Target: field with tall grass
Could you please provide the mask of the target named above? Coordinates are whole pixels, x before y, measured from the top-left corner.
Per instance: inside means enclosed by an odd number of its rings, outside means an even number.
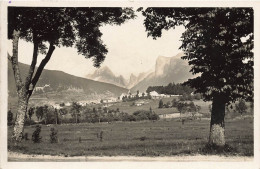
[[[11,141],[11,136],[12,128],[8,127],[8,150],[10,151],[28,154],[43,154],[65,156],[88,156],[92,155],[97,156],[163,156],[186,155],[209,154],[244,156],[253,156],[253,117],[251,116],[238,117],[240,118],[227,119],[225,122],[225,133],[227,146],[222,150],[218,152],[212,150],[206,146],[208,140],[210,119],[206,119],[186,121],[183,125],[179,119],[173,119],[154,121],[126,122],[100,123],[91,124],[91,123],[70,124],[62,125],[52,125],[50,126],[42,125],[42,130],[40,134],[42,138],[40,143],[34,143],[31,139],[35,126],[26,126],[23,132],[28,134],[28,140],[23,140],[20,144],[16,145]],[[53,127],[58,131],[58,143],[50,143],[50,134]]]

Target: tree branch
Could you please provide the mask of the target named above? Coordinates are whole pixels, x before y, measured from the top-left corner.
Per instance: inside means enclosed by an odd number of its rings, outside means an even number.
[[[43,70],[46,65],[50,59],[52,54],[55,49],[55,48],[52,42],[51,41],[50,46],[48,52],[45,57],[41,62],[37,70],[37,71],[32,80],[31,83],[33,87],[32,89],[33,89],[38,81]],[[29,98],[31,95],[33,90],[30,90],[29,93]]]
[[[20,73],[20,71],[18,63],[18,46],[20,31],[18,31],[14,30],[13,33],[13,54],[12,58],[8,53],[8,58],[10,61],[12,65],[15,81],[17,89],[18,91],[22,86],[23,85]]]
[[[34,72],[37,61],[38,53],[38,48],[39,44],[38,42],[34,42],[34,48],[32,60],[29,70],[28,74],[26,78],[25,85],[25,86],[28,90],[31,83],[31,80]]]

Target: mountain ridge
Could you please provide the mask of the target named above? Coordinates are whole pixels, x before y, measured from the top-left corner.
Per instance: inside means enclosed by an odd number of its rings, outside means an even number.
[[[150,86],[154,86],[167,85],[172,82],[177,83],[181,83],[189,79],[190,78],[195,77],[189,72],[190,70],[190,66],[186,60],[181,59],[182,56],[184,56],[184,53],[179,53],[176,55],[171,57],[159,56],[156,61],[155,67],[155,71],[146,76],[143,80],[131,88],[131,92],[135,92],[138,90],[141,92],[145,92],[148,87]]]
[[[62,87],[63,90],[67,90],[70,88],[74,88],[83,89],[84,93],[84,94],[88,95],[95,94],[103,94],[107,92],[109,92],[116,97],[120,96],[121,93],[124,93],[128,91],[128,89],[116,86],[116,85],[111,84],[102,82],[98,82],[93,80],[69,74],[59,70],[52,70],[44,69],[36,86],[37,87],[43,86],[49,83],[52,89],[52,90],[57,91]],[[16,90],[15,83],[11,66],[11,65],[8,61],[8,93],[12,95],[16,95]],[[25,73],[27,73],[29,69],[29,65],[25,64],[19,62],[19,66],[21,74],[23,81],[25,78]]]

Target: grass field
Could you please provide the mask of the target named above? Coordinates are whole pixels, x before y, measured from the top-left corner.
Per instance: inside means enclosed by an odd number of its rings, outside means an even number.
[[[29,154],[43,154],[67,156],[80,156],[84,155],[107,156],[162,156],[185,155],[208,154],[214,154],[217,152],[211,152],[206,149],[205,146],[207,142],[209,133],[209,120],[204,119],[200,120],[186,121],[184,125],[176,119],[167,120],[134,122],[119,122],[115,123],[77,124],[60,125],[54,126],[58,131],[58,135],[59,143],[50,144],[50,127],[44,126],[43,124],[41,133],[42,139],[42,143],[33,143],[31,140],[31,136],[36,127],[32,126],[25,127],[24,132],[29,134],[29,140],[23,140],[20,145],[16,145],[10,141],[12,128],[9,126],[8,133],[8,150],[18,152]],[[239,118],[226,120],[226,129],[225,131],[226,141],[229,146],[225,151],[219,154],[225,155],[248,156],[253,156],[253,117],[247,118]],[[102,131],[103,131],[103,137],[102,142],[96,135]],[[79,142],[79,137],[81,137],[81,142]]]

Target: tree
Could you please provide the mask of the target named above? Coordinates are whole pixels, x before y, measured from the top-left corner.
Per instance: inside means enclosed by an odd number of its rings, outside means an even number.
[[[36,112],[36,116],[38,121],[43,118],[43,111],[44,111],[42,106],[38,107],[38,105],[35,109],[37,110],[35,110]]]
[[[61,108],[60,110],[59,108],[59,112],[58,110],[60,117],[61,115],[60,121],[61,119],[60,123],[62,124],[62,120],[64,116],[68,113],[66,108]]]
[[[34,113],[34,107],[30,107],[28,111],[29,118],[31,121],[31,118]]]
[[[142,12],[145,17],[144,25],[149,36],[156,38],[161,36],[163,29],[168,30],[177,26],[183,25],[186,29],[181,38],[182,44],[180,47],[184,52],[182,59],[187,59],[191,67],[190,71],[194,74],[201,73],[196,78],[190,79],[184,84],[196,89],[196,92],[202,94],[205,101],[212,100],[212,109],[210,127],[209,145],[225,146],[224,128],[225,106],[241,98],[248,100],[253,100],[253,40],[253,8],[151,8],[143,9],[141,8],[137,10]]]
[[[47,124],[48,116],[48,105],[44,105],[42,109],[42,112],[43,116],[42,117],[44,118],[45,126]]]
[[[8,118],[7,116],[8,121],[8,125],[12,125],[13,121],[13,114],[11,110],[9,110],[8,113]]]
[[[81,105],[75,102],[73,102],[72,105],[71,109],[71,113],[72,117],[75,117],[75,123],[78,123],[78,118],[80,115],[81,107],[82,109]]]
[[[139,90],[137,90],[136,97],[138,100],[139,96]]]
[[[247,108],[246,104],[244,100],[240,99],[239,101],[235,106],[235,110],[242,115],[243,114],[247,112]]]
[[[178,102],[177,107],[177,108],[180,113],[181,114],[186,113],[186,112],[188,109],[187,103],[185,102]]]
[[[172,107],[177,107],[178,103],[176,99],[174,98],[172,101]]]
[[[24,117],[26,113],[28,105],[28,102],[44,68],[50,59],[56,47],[64,46],[69,47],[76,46],[78,54],[82,55],[86,58],[91,58],[94,62],[94,66],[97,67],[103,62],[108,51],[101,39],[102,34],[99,28],[106,24],[119,25],[130,19],[135,17],[133,10],[130,8],[91,8],[87,7],[75,8],[69,8],[61,7],[57,8],[35,7],[8,7],[8,39],[13,40],[13,53],[11,57],[8,53],[8,58],[12,65],[18,96],[18,109],[17,118],[15,122],[12,138],[17,141],[21,141],[24,122]],[[34,44],[33,50],[32,61],[29,70],[25,79],[22,79],[18,63],[18,45],[19,39],[23,39]],[[45,58],[41,62],[36,72],[35,69],[39,53],[45,54]]]
[[[161,98],[159,102],[159,107],[157,108],[163,108],[163,102]]]
[[[59,114],[57,109],[55,107],[54,111],[55,119],[55,123],[58,124],[59,118]]]

